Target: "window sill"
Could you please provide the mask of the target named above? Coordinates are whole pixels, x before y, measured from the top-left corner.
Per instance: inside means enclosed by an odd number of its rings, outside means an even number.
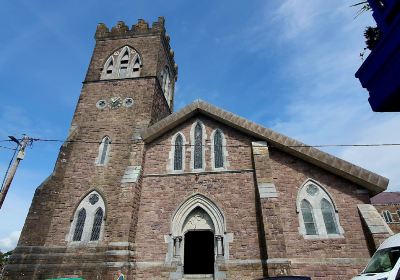
[[[340,234],[333,234],[329,235],[302,235],[304,239],[309,240],[318,240],[335,239],[341,239],[345,238],[344,235]]]

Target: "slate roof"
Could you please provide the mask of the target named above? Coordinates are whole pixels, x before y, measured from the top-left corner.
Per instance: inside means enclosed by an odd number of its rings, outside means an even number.
[[[371,194],[376,194],[386,190],[389,180],[386,178],[334,156],[329,154],[279,133],[267,128],[201,100],[196,100],[178,111],[159,121],[142,132],[141,136],[144,141],[148,143],[190,118],[198,114],[202,114],[249,135],[261,140],[265,140],[268,144],[272,146],[324,169],[332,173],[347,179],[369,190]]]
[[[376,205],[381,204],[400,204],[400,192],[383,192],[371,198],[371,203]]]

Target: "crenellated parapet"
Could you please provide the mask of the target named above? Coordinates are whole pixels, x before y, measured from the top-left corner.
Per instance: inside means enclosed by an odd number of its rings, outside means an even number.
[[[157,35],[159,34],[163,39],[166,48],[173,65],[177,77],[178,67],[175,63],[174,58],[174,52],[170,46],[170,38],[165,29],[165,21],[164,17],[159,17],[157,21],[152,23],[151,28],[149,23],[142,19],[139,19],[137,23],[133,25],[129,28],[123,21],[118,21],[116,25],[111,28],[111,30],[103,23],[99,23],[96,30],[95,37],[96,40],[116,39],[136,37],[136,36]]]

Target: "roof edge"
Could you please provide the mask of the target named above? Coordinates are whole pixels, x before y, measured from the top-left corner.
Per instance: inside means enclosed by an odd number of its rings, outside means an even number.
[[[198,113],[201,113],[249,135],[265,140],[271,145],[279,149],[315,165],[366,188],[374,195],[386,190],[389,180],[382,176],[315,148],[255,123],[228,111],[222,109],[204,101],[197,99],[180,110],[159,121],[142,132],[142,138],[147,143],[151,142],[169,130],[182,123]]]

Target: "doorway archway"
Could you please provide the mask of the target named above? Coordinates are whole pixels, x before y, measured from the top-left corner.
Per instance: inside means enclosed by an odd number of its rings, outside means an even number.
[[[171,226],[172,230],[173,246],[173,255],[175,259],[179,260],[182,265],[182,270],[185,275],[206,274],[214,274],[217,270],[215,262],[218,257],[224,257],[224,248],[223,241],[225,233],[225,220],[223,214],[216,205],[203,195],[197,194],[187,199],[177,210],[174,215]]]

